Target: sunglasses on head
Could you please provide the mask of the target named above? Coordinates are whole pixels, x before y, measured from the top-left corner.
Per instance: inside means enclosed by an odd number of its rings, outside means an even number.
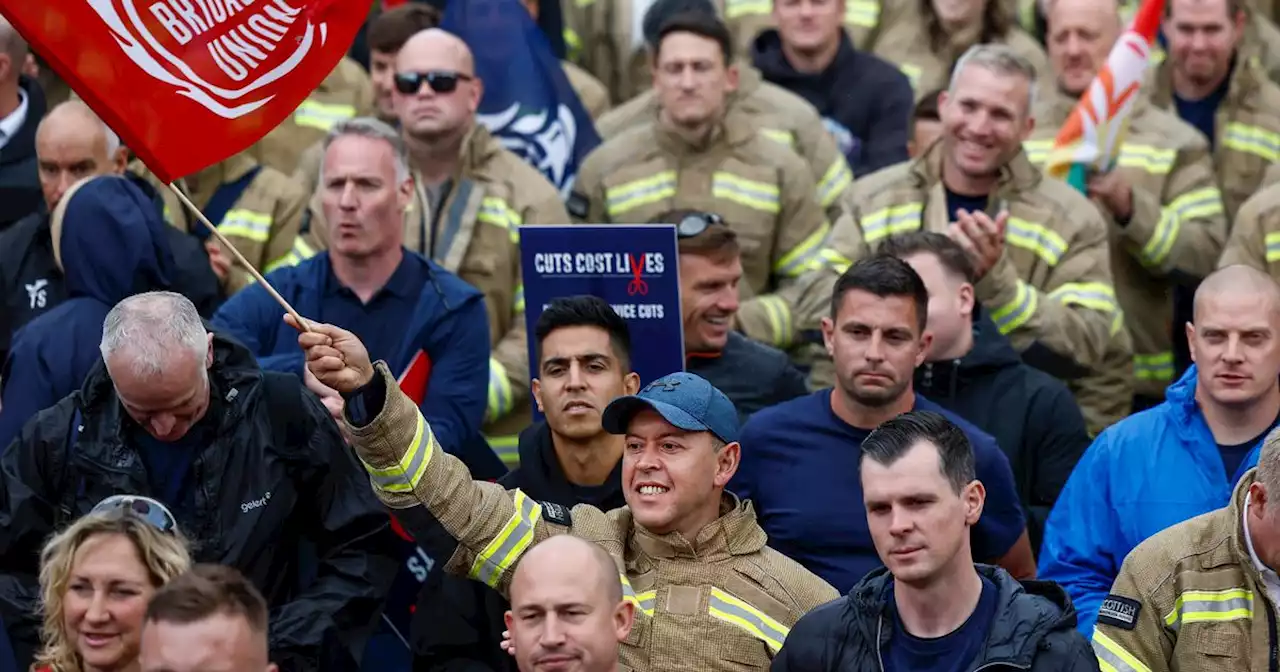
[[[169,534],[175,532],[176,522],[171,512],[159,501],[147,497],[127,495],[116,495],[107,498],[95,505],[89,515],[109,513],[115,513],[119,515],[132,515],[151,525],[161,532]]]
[[[719,226],[724,225],[723,218],[714,213],[692,213],[685,216],[677,225],[677,230],[678,238],[690,238],[701,234],[712,226]]]
[[[401,94],[410,95],[419,93],[424,82],[435,92],[443,94],[452,92],[456,90],[460,81],[471,81],[474,77],[455,71],[428,71],[424,72],[400,72],[395,75],[395,87]]]

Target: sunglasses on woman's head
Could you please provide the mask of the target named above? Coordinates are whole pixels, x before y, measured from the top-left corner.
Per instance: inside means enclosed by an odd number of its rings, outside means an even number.
[[[401,94],[412,95],[419,93],[424,82],[436,93],[445,94],[450,93],[456,90],[460,81],[471,81],[474,77],[455,71],[428,71],[424,72],[401,72],[395,74],[395,87]]]
[[[724,225],[724,221],[718,214],[712,213],[692,213],[684,217],[677,225],[678,238],[690,238],[699,235],[712,226]]]
[[[131,515],[141,519],[163,533],[173,533],[176,528],[176,522],[171,512],[159,501],[147,497],[128,495],[114,495],[103,500],[93,507],[90,514],[117,513],[121,515]]]

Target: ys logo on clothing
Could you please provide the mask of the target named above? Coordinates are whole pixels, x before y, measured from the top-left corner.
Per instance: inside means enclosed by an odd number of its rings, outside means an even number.
[[[46,289],[48,285],[48,280],[42,278],[24,286],[28,294],[30,302],[30,308],[33,309],[45,308],[47,304],[47,294]]]

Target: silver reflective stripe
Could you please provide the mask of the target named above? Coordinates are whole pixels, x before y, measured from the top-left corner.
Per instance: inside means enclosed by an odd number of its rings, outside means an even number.
[[[1183,623],[1206,622],[1218,622],[1253,618],[1253,592],[1241,589],[1229,589],[1220,591],[1185,591],[1176,599],[1173,610],[1165,617],[1166,626],[1172,630],[1177,631]]]
[[[515,499],[516,511],[496,537],[477,555],[470,572],[470,576],[496,588],[504,571],[514,566],[515,562],[532,543],[537,519],[541,516],[541,506],[520,490],[515,490]]]
[[[712,588],[707,611],[713,617],[739,627],[764,642],[772,652],[777,653],[782,647],[789,632],[789,629],[740,599],[717,588]]]

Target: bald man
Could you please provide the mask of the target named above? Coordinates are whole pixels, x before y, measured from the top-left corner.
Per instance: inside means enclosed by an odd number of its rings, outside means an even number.
[[[630,633],[634,619],[634,606],[624,599],[619,572],[611,557],[601,546],[570,535],[557,535],[536,544],[518,563],[510,587],[511,609],[504,614],[510,641],[520,672],[551,669],[585,672],[614,672],[618,669],[619,645]]]
[[[485,294],[493,356],[489,364],[490,384],[485,433],[494,448],[514,461],[517,434],[530,424],[528,360],[517,226],[569,224],[570,220],[557,189],[523,159],[508,150],[475,119],[484,84],[476,77],[472,52],[461,39],[439,28],[418,32],[406,42],[397,55],[392,101],[409,151],[414,177],[414,201],[405,215],[404,246],[439,263]],[[312,226],[325,226],[317,212]],[[322,179],[319,191],[327,188]]]
[[[1257,462],[1259,446],[1280,415],[1280,288],[1266,273],[1237,264],[1212,273],[1202,282],[1194,298],[1194,324],[1185,325],[1194,364],[1169,390],[1165,402],[1122,421],[1100,435],[1075,468],[1049,518],[1040,557],[1039,578],[1059,582],[1073,598],[1083,635],[1091,636],[1095,621],[1129,628],[1136,613],[1127,600],[1108,599],[1108,592],[1126,555],[1142,541],[1168,527],[1227,505],[1234,485]]]
[[[45,96],[36,81],[26,75],[29,52],[27,44],[7,20],[0,16],[0,232],[4,232],[19,220],[37,210],[41,206],[35,143],[36,130],[46,111]]]
[[[143,180],[126,173],[127,152],[116,135],[80,100],[70,100],[55,107],[40,123],[35,135],[40,203],[37,209],[0,234],[0,362],[5,358],[13,335],[24,325],[67,299],[62,273],[55,261],[50,234],[50,214],[71,185],[83,178],[104,175],[125,175],[162,209],[162,202],[154,189]],[[173,280],[175,289],[190,298],[203,315],[211,315],[219,300],[218,284],[208,258],[198,240],[184,232],[175,229],[167,234],[179,273]]]

